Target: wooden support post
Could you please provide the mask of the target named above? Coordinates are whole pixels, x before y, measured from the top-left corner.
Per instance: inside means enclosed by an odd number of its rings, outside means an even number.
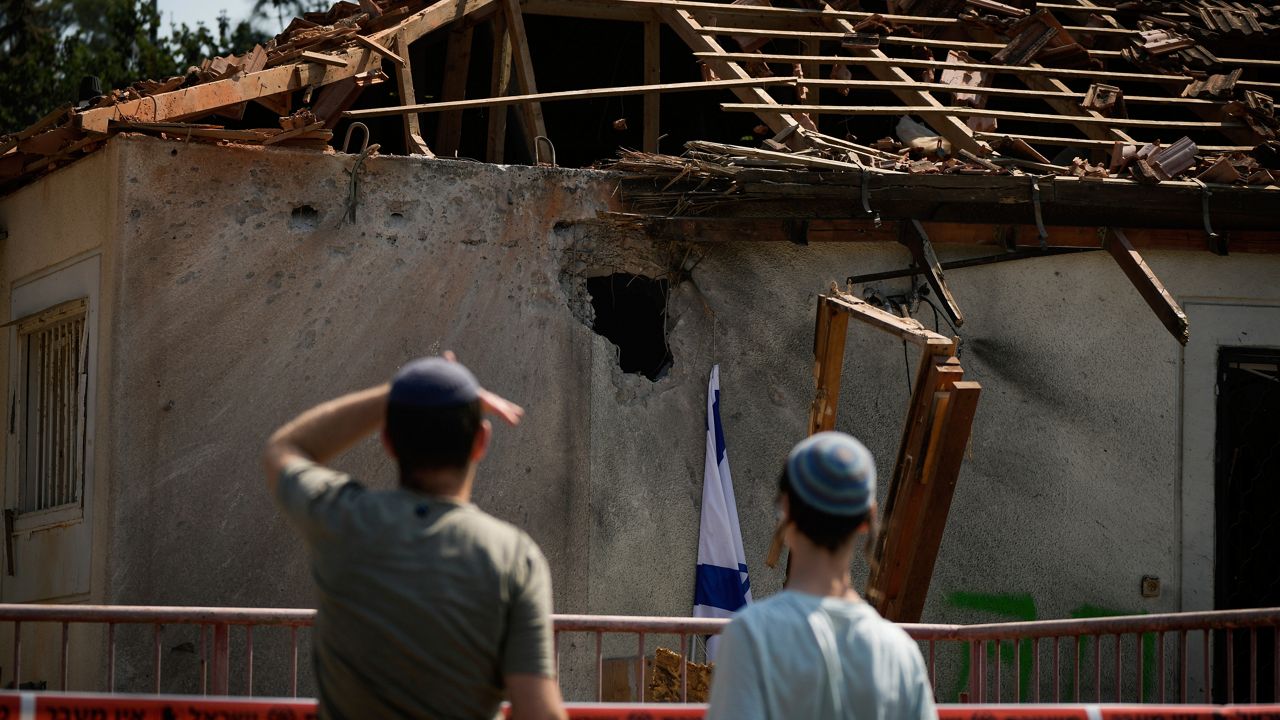
[[[660,62],[661,46],[660,41],[661,23],[653,19],[644,23],[644,84],[649,85],[657,85],[661,83]],[[651,153],[658,153],[658,140],[660,133],[660,94],[649,94],[644,97],[643,151]]]
[[[943,305],[943,309],[956,327],[963,326],[964,318],[955,299],[945,281],[942,268],[923,226],[919,221],[913,219],[901,224],[900,242],[910,249],[915,263],[925,277],[931,289]]]
[[[507,30],[507,24],[503,13],[494,16],[490,24],[493,35],[493,61],[490,97],[497,97],[510,94],[512,79],[512,45]],[[486,156],[487,162],[502,164],[505,158],[506,128],[510,109],[507,105],[491,109],[489,116]]]
[[[397,53],[405,59],[405,63],[397,66],[395,70],[398,93],[402,102],[412,105],[416,103],[416,96],[413,83],[412,64],[409,60],[409,41],[406,35],[397,35]],[[418,113],[406,113],[404,117],[404,138],[406,154],[420,154],[429,157],[435,157],[422,138],[419,123]]]
[[[921,523],[939,520],[927,516],[926,486],[921,480],[931,446],[936,453],[946,425],[938,421],[950,408],[952,385],[963,378],[963,369],[943,344],[925,347],[909,407],[898,456],[886,498],[881,506],[881,532],[874,546],[877,561],[871,572],[868,589],[873,601],[882,614],[898,605],[911,571],[916,539]]]
[[[968,445],[981,388],[979,382],[957,381],[951,384],[951,390],[945,394],[946,402],[936,404],[938,432],[931,437],[932,442],[925,460],[925,473],[920,477],[923,505],[921,519],[903,550],[911,552],[903,564],[907,569],[900,591],[885,603],[884,610],[898,622],[919,622],[922,614],[960,470]]]
[[[1186,314],[1132,245],[1122,230],[1110,227],[1105,247],[1115,259],[1122,270],[1160,320],[1174,337],[1184,346],[1189,340],[1189,323]]]
[[[751,77],[737,62],[717,60],[714,56],[726,54],[724,48],[713,38],[704,34],[702,25],[687,10],[662,8],[657,11],[663,19],[695,53],[708,53],[713,54],[705,60],[722,79],[747,79]],[[762,112],[757,113],[765,124],[777,134],[799,125],[794,117],[786,112]],[[738,88],[733,91],[739,99],[747,103],[778,104],[767,91],[759,88]],[[787,143],[801,150],[807,143],[799,133],[791,132]]]
[[[446,52],[445,72],[441,94],[444,101],[465,99],[474,30],[472,25],[454,29],[449,33]],[[436,150],[440,155],[448,157],[456,156],[459,148],[462,129],[462,110],[444,112],[438,119]]]
[[[834,429],[846,343],[849,313],[845,309],[834,303],[828,297],[820,296],[816,318],[814,345],[814,372],[816,391],[810,414],[809,435]]]
[[[502,0],[507,22],[507,33],[511,42],[517,86],[521,94],[534,94],[538,93],[531,56],[521,10],[518,0]],[[520,109],[523,117],[530,158],[537,160],[537,136],[545,137],[547,133],[540,103],[536,102],[522,104]]]

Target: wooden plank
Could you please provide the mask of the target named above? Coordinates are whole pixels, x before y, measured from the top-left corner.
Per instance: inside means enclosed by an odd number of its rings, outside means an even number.
[[[399,35],[397,39],[396,48],[406,61],[404,65],[398,65],[395,70],[397,89],[401,101],[410,106],[416,104],[416,97],[411,62],[409,62],[409,41],[405,35]],[[410,112],[403,115],[404,135],[404,143],[407,154],[417,154],[435,157],[422,138],[418,114]]]
[[[1109,149],[1114,145],[1114,141],[1104,141],[1062,137],[1001,132],[984,133],[978,132],[974,136],[986,140],[991,140],[1003,137],[1015,138],[1023,140],[1029,143],[1040,143],[1063,146]],[[1208,152],[1215,153],[1250,152],[1256,145],[1198,145],[1198,149],[1203,153]],[[1136,144],[1145,144],[1140,141]]]
[[[843,88],[854,90],[891,90],[903,87],[916,87],[923,90],[942,92],[956,92],[956,86],[938,83],[861,80],[811,79],[806,69],[806,77],[797,82],[800,86]],[[1044,91],[1021,88],[987,87],[965,86],[962,92],[970,94],[1031,99],[1050,97],[1078,102],[1084,99],[1085,93],[1068,90],[1062,91]],[[1158,96],[1126,96],[1123,101],[1128,104],[1188,105],[1208,108],[1219,108],[1226,103],[1220,100]]]
[[[814,344],[814,364],[815,394],[809,417],[809,435],[834,429],[840,391],[840,386],[848,329],[849,314],[843,308],[836,305],[826,296],[820,296],[817,309]]]
[[[494,41],[490,97],[496,98],[510,94],[512,81],[512,46],[506,28],[505,16],[499,12],[490,22]],[[504,105],[493,108],[489,115],[486,156],[489,163],[503,163],[505,154],[506,131],[509,109]]]
[[[726,79],[746,80],[752,78],[737,62],[722,59],[728,54],[715,40],[704,35],[701,31],[701,25],[688,11],[670,8],[660,9],[661,17],[693,51],[695,55],[705,59],[719,77]],[[799,124],[791,114],[777,112],[760,113],[761,120],[775,133],[780,133]],[[759,88],[746,87],[733,90],[735,94],[742,101],[776,106],[776,101],[765,91]],[[749,56],[745,61],[752,61]]]
[[[943,68],[977,70],[999,74],[1026,75],[1039,75],[1072,79],[1146,82],[1180,86],[1194,79],[1190,76],[1086,70],[1032,66],[1010,66],[988,63],[965,63],[909,58],[870,57],[854,58],[847,56],[812,56],[789,54],[769,54],[723,53],[714,56],[724,60],[739,62],[756,61],[784,63],[815,62],[825,65],[841,64],[865,66],[869,69],[876,66],[888,66],[902,68]],[[1238,81],[1235,86],[1249,89],[1270,90],[1280,89],[1280,83]],[[695,57],[713,57],[712,53],[694,52]],[[891,78],[905,82],[912,82],[911,77]]]
[[[330,66],[343,68],[347,67],[350,61],[347,57],[311,51],[301,51],[300,58],[306,61]]]
[[[407,62],[405,58],[380,44],[362,35],[354,35],[354,39],[360,44],[400,66],[406,66]]]
[[[65,117],[72,108],[72,104],[66,104],[48,113],[34,123],[15,133],[4,137],[0,145],[0,155],[3,155],[15,147],[22,141],[56,125]]]
[[[373,36],[375,40],[390,35],[400,35],[410,44],[436,29],[467,17],[479,17],[486,13],[495,11],[501,7],[499,0],[439,0],[426,8],[410,16],[395,26],[379,32]]]
[[[1149,306],[1169,331],[1181,344],[1186,345],[1189,339],[1189,324],[1186,314],[1129,241],[1123,230],[1116,228],[1109,228],[1106,248]]]
[[[507,32],[512,44],[516,84],[522,94],[531,95],[538,93],[536,80],[519,0],[502,0],[507,23]],[[547,137],[547,132],[540,102],[532,101],[520,105],[520,110],[525,120],[526,138],[531,159],[537,157],[537,137]]]
[[[103,133],[108,131],[110,121],[128,118],[140,122],[154,122],[175,121],[207,115],[212,109],[313,86],[325,85],[353,75],[380,64],[381,59],[366,48],[350,48],[334,55],[346,58],[347,64],[343,67],[307,63],[275,67],[238,77],[201,84],[85,112],[77,116],[80,130]]]
[[[657,86],[661,84],[661,24],[653,19],[644,23],[644,84]],[[660,133],[660,94],[651,93],[644,96],[643,146],[644,152],[658,153],[658,140]]]
[[[345,116],[353,119],[427,112],[439,112],[522,104],[533,102],[567,101],[633,95],[654,95],[663,93],[780,85],[795,85],[795,78],[782,77],[739,80],[696,81],[658,85],[642,85],[562,91],[524,95],[510,95],[475,99],[364,109],[347,112]]]
[[[928,473],[921,478],[924,505],[920,523],[913,532],[905,564],[906,569],[900,591],[887,602],[885,610],[896,622],[920,622],[963,460],[970,439],[981,388],[980,383],[962,380],[951,383],[948,406],[938,421],[941,427],[940,440],[926,465]]]
[[[325,122],[317,122],[312,124],[304,126],[278,133],[267,138],[262,141],[262,145],[269,145],[317,131],[325,129]]]
[[[950,356],[954,349],[937,342],[924,348],[909,403],[898,454],[885,498],[881,504],[881,531],[873,546],[875,562],[869,575],[868,590],[872,600],[883,613],[900,592],[908,574],[913,533],[923,512],[923,488],[918,481],[922,455],[926,449],[936,417],[938,394],[950,391],[951,384],[963,378],[963,371],[956,359]]]
[[[292,110],[292,93],[287,92],[272,96],[257,98],[253,101],[263,107],[279,116],[283,117],[289,115]]]
[[[952,348],[947,352],[954,352],[955,343],[951,339],[926,329],[920,322],[910,318],[904,318],[871,305],[859,297],[833,290],[833,294],[821,296],[872,327],[894,335],[902,339],[922,347],[930,347],[935,343],[940,343],[945,347]]]
[[[964,317],[950,289],[947,285],[941,264],[933,250],[928,235],[919,221],[915,219],[901,223],[902,231],[900,241],[910,249],[916,266],[918,267],[936,296],[942,303],[944,311],[957,328],[964,324]]]
[[[1038,122],[1160,129],[1218,129],[1230,127],[1247,127],[1242,124],[1215,122],[1148,120],[1125,118],[1089,117],[1073,117],[1044,113],[1032,113],[957,106],[864,106],[822,105],[813,108],[825,114],[856,116],[891,116],[917,114],[932,117],[990,117]],[[721,109],[731,112],[758,112],[768,107],[762,104],[748,103],[721,103]],[[790,112],[803,111],[807,106],[783,104],[776,107]]]
[[[874,17],[896,26],[964,26],[963,22],[955,17],[937,17],[854,11],[824,11],[785,7],[752,6],[690,0],[610,0],[606,4],[596,0],[525,0],[524,9],[525,14],[642,22],[650,18],[655,9],[683,9],[700,19],[729,18],[748,20],[758,26],[784,30],[804,30],[811,27],[812,20],[827,17],[839,17],[855,23]],[[1277,67],[1280,61],[1256,58],[1219,57],[1225,67],[1241,66]],[[1126,35],[1135,34],[1135,30],[1066,25],[1064,29],[1071,33]],[[1102,57],[1118,56],[1118,52],[1102,51]],[[1037,4],[1046,9],[1060,6]],[[1091,50],[1095,55],[1101,51]]]
[[[445,67],[441,95],[443,101],[455,101],[465,98],[473,42],[474,26],[468,25],[450,31],[447,42]],[[441,115],[438,121],[436,150],[440,155],[448,157],[456,156],[460,145],[463,122],[463,114],[461,110],[454,110]]]

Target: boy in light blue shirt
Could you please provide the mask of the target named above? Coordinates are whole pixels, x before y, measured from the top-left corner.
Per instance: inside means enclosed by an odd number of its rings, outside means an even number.
[[[875,464],[868,450],[857,440],[843,433],[821,432],[801,442],[789,454],[780,483],[781,532],[790,551],[790,575],[785,591],[741,611],[722,633],[707,720],[742,720],[796,718],[865,719],[936,718],[931,687],[919,647],[902,629],[884,619],[853,590],[850,570],[857,536],[865,532],[871,537],[875,518]]]

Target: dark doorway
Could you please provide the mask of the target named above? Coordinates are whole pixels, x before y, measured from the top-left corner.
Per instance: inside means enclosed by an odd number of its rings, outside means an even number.
[[[1222,348],[1219,353],[1217,391],[1215,604],[1217,609],[1280,607],[1280,349]],[[1213,688],[1214,702],[1273,702],[1277,700],[1275,680],[1276,630],[1268,629],[1251,634],[1249,630],[1235,631],[1230,640],[1231,670],[1228,674],[1228,630],[1215,633]],[[1256,689],[1250,684],[1256,678]]]
[[[614,273],[610,275],[587,278],[587,286],[594,312],[593,330],[608,339],[618,347],[619,363],[624,372],[640,374],[649,379],[655,381],[665,376],[674,362],[667,339],[666,312],[668,281],[624,273]]]

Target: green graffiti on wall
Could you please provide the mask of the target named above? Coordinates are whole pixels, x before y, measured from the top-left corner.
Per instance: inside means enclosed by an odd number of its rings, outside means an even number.
[[[947,596],[948,603],[956,608],[980,611],[1008,621],[1030,621],[1040,619],[1034,599],[1030,594],[993,594],[956,592]],[[1030,684],[1034,678],[1032,641],[1028,639],[1020,641],[1016,672],[1020,696],[1025,701],[1032,699]],[[1143,697],[1151,697],[1154,680],[1155,634],[1144,634],[1142,639],[1143,651]],[[1099,638],[1084,637],[1079,643],[1071,639],[1061,641],[1069,648],[1074,647],[1075,661],[1082,667],[1093,667],[1094,643],[1105,642]],[[1089,618],[1144,614],[1146,611],[1133,612],[1084,604],[1067,614],[1072,618]],[[1074,665],[1068,648],[1068,654],[1060,669],[1064,682],[1061,689],[1061,699],[1068,701],[1076,697]],[[965,651],[961,658],[960,672],[949,701],[958,702],[961,693],[968,691],[971,668],[971,654]],[[999,661],[1002,673],[1014,672],[1015,657],[1014,642],[999,645]],[[996,662],[996,646],[986,643],[987,663]],[[1084,696],[1083,685],[1097,691],[1082,675],[1082,688],[1081,699],[1090,699]],[[1114,685],[1110,690],[1101,692],[1102,699],[1114,698]],[[1050,696],[1042,699],[1050,701],[1054,698]],[[1115,646],[1105,646],[1101,649],[1109,649]]]

